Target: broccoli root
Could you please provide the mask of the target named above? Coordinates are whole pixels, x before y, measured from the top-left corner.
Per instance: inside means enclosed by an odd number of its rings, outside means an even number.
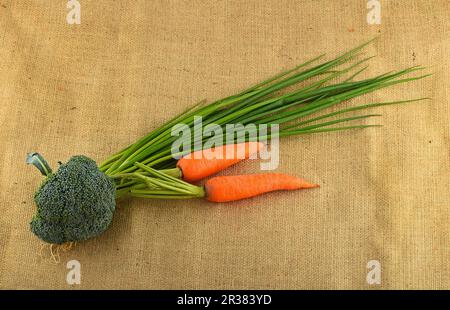
[[[37,212],[31,222],[31,231],[43,241],[54,244],[85,240],[99,235],[108,228],[112,220],[115,209],[115,186],[113,181],[98,168],[94,160],[84,156],[73,156],[66,164],[62,164],[55,174],[48,169],[39,170],[48,172],[47,177],[36,192],[34,197],[37,207]],[[38,155],[41,160],[39,163],[41,167],[48,164]]]

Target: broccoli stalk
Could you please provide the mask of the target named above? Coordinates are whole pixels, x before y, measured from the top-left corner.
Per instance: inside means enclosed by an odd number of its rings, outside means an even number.
[[[89,239],[102,233],[108,228],[112,220],[116,205],[115,200],[116,189],[113,180],[99,170],[94,160],[84,156],[74,156],[66,163],[61,165],[54,174],[45,159],[37,153],[33,153],[28,156],[27,163],[32,164],[37,167],[46,178],[36,192],[34,197],[37,207],[37,212],[31,222],[31,231],[42,240],[49,243],[58,244]]]

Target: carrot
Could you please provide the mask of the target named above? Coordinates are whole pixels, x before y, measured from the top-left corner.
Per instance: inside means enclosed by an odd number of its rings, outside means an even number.
[[[275,173],[269,174],[255,174],[251,175],[223,176],[215,177],[207,181],[204,187],[206,192],[206,199],[213,202],[225,202],[239,200],[256,196],[265,193],[278,190],[292,190],[318,187],[319,185],[309,183],[302,179],[285,174]]]
[[[252,155],[260,151],[264,146],[264,144],[260,142],[247,142],[245,143],[231,144],[207,150],[202,150],[194,152],[182,158],[178,161],[177,166],[181,171],[183,180],[190,182],[195,182],[229,167],[245,159],[247,159]],[[205,156],[207,151],[211,151],[209,156]],[[245,152],[241,152],[243,147],[245,147]],[[228,155],[232,153],[232,157]]]

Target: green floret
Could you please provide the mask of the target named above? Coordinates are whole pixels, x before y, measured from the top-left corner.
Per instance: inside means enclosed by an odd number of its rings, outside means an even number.
[[[38,210],[31,223],[31,231],[41,239],[49,243],[58,244],[68,242],[85,240],[97,236],[106,230],[112,221],[115,208],[115,185],[111,179],[98,169],[94,160],[84,156],[73,156],[66,164],[62,164],[56,173],[50,173],[35,194],[35,200]]]

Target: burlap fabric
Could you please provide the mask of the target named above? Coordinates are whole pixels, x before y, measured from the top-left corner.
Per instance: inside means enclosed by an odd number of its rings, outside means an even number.
[[[214,288],[259,289],[341,288],[346,289],[450,289],[449,269],[450,207],[449,139],[450,3],[445,0],[423,1],[381,1],[381,25],[367,24],[367,1],[95,1],[81,0],[81,25],[68,25],[66,1],[0,1],[0,288],[90,288],[210,289]],[[75,154],[85,154],[100,161],[201,99],[213,100],[236,92],[275,73],[325,52],[329,59],[377,35],[379,40],[367,48],[367,55],[378,55],[370,63],[367,76],[420,64],[428,67],[433,76],[421,81],[376,92],[353,101],[361,103],[430,96],[432,101],[380,108],[382,128],[287,138],[281,141],[281,163],[277,171],[302,176],[322,185],[316,190],[272,194],[232,204],[215,205],[199,200],[185,201],[127,200],[120,203],[111,228],[98,238],[79,244],[69,252],[60,253],[60,264],[51,264],[47,248],[39,255],[41,243],[29,230],[29,221],[34,212],[33,193],[42,178],[34,168],[24,165],[26,152],[39,151],[55,166]],[[81,286],[69,286],[66,282],[66,262],[73,259],[81,263]],[[382,285],[369,285],[366,279],[370,259],[381,262]],[[250,173],[259,170],[258,162],[247,162],[232,168],[227,173]]]

